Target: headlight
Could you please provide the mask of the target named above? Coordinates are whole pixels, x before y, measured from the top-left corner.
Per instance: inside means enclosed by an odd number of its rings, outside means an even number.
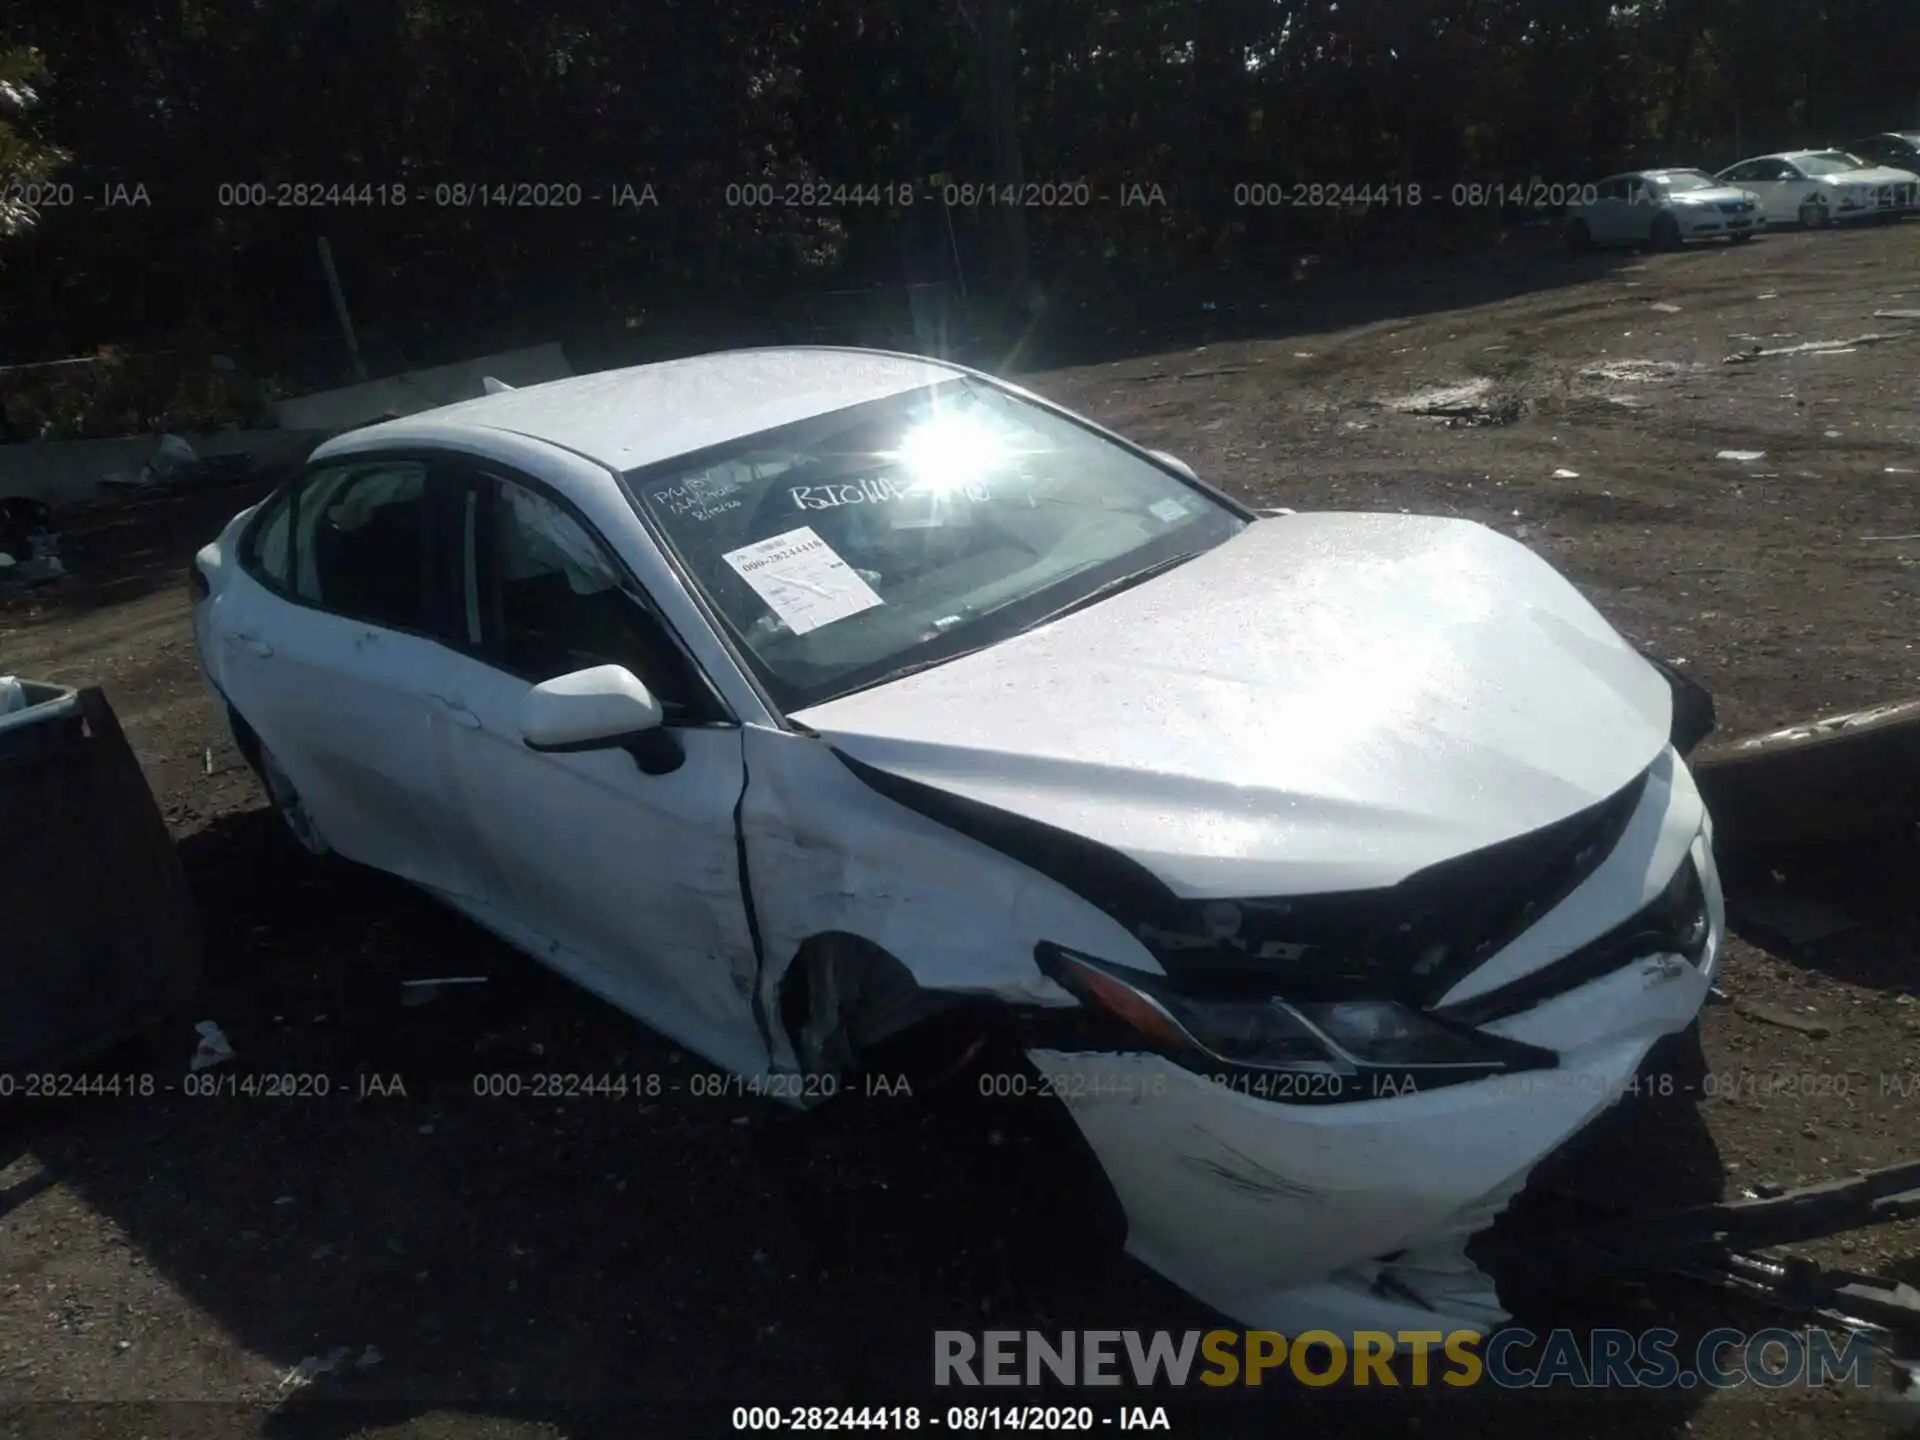
[[[1201,996],[1178,993],[1163,979],[1054,946],[1041,946],[1037,956],[1043,970],[1086,1005],[1131,1031],[1131,1039],[1199,1073],[1251,1076],[1284,1074],[1337,1076],[1373,1084],[1288,1088],[1288,1099],[1353,1100],[1459,1083],[1524,1069],[1554,1068],[1559,1060],[1552,1052],[1472,1031],[1386,999],[1301,1003],[1274,996]]]

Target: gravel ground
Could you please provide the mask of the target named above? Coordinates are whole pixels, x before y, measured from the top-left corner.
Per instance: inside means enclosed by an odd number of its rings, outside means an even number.
[[[735,1403],[925,1401],[933,1328],[1206,1327],[1208,1312],[1124,1257],[1095,1172],[1065,1116],[1048,1102],[982,1099],[967,1077],[914,1096],[849,1096],[804,1117],[729,1091],[663,1041],[420,898],[372,876],[306,873],[281,858],[253,782],[223,738],[195,670],[180,578],[190,551],[248,496],[232,491],[95,512],[66,531],[74,578],[58,593],[0,602],[0,671],[106,686],[176,835],[207,926],[209,982],[200,1006],[238,1051],[231,1074],[327,1076],[328,1096],[290,1100],[185,1094],[19,1105],[0,1120],[0,1413],[9,1435],[232,1434],[455,1437],[722,1432]],[[1189,463],[1251,502],[1292,507],[1434,511],[1481,519],[1533,545],[1572,575],[1620,626],[1708,683],[1733,733],[1920,691],[1914,618],[1920,541],[1866,539],[1920,533],[1920,325],[1873,313],[1920,305],[1920,225],[1857,233],[1775,236],[1747,248],[1579,262],[1531,253],[1367,275],[1338,274],[1120,324],[1086,343],[1128,357],[1028,377],[1031,385]],[[1724,986],[1741,1001],[1705,1014],[1710,1095],[1696,1103],[1628,1102],[1599,1127],[1566,1184],[1598,1197],[1654,1204],[1890,1164],[1920,1151],[1920,977],[1912,903],[1822,877],[1815,910],[1832,933],[1797,937],[1785,871],[1742,877]],[[1167,1401],[1178,1434],[1421,1431],[1731,1437],[1885,1434],[1885,1415],[1856,1394],[1737,1391],[1620,1398],[1287,1392]],[[475,1095],[474,1075],[625,1073],[659,1094],[560,1101]],[[1701,1327],[1716,1313],[1690,1297],[1622,1291],[1586,1306],[1588,1323]],[[1813,1247],[1825,1259],[1920,1281],[1910,1225]],[[414,1009],[397,1003],[401,978],[454,973],[493,977]],[[1845,353],[1727,358],[1753,350],[1879,334]],[[339,1352],[336,1368],[303,1384],[297,1366]]]

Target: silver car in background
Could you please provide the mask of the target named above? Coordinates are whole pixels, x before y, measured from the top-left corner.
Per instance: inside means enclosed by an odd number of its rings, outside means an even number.
[[[1838,150],[1784,152],[1750,159],[1721,172],[1718,179],[1758,194],[1767,225],[1799,225],[1815,229],[1838,223],[1893,219],[1912,210],[1920,193],[1920,176],[1908,170],[1873,165],[1858,156]]]
[[[1757,197],[1744,189],[1719,183],[1698,169],[1672,168],[1623,173],[1599,182],[1590,201],[1573,207],[1569,213],[1568,240],[1576,251],[1602,246],[1634,245],[1663,250],[1673,249],[1690,240],[1725,239],[1735,243],[1745,243],[1762,225]]]

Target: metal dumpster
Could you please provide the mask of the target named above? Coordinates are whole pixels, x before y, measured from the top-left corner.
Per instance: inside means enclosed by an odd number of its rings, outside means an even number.
[[[15,707],[0,714],[0,1076],[71,1068],[164,1021],[199,983],[200,934],[184,873],[154,796],[103,692],[22,681],[10,694]]]

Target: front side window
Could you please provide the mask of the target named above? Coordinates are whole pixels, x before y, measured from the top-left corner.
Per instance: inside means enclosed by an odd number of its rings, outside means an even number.
[[[286,587],[302,600],[335,613],[397,629],[425,633],[433,629],[433,573],[429,551],[431,534],[424,463],[411,460],[379,460],[320,469],[301,482],[290,498],[292,543]],[[274,520],[262,537],[270,542]]]
[[[464,616],[467,643],[505,670],[535,683],[608,663],[625,666],[653,691],[670,718],[685,716],[704,699],[704,690],[687,661],[652,614],[627,590],[621,574],[600,544],[568,510],[532,488],[500,477],[484,476],[466,494],[464,516],[465,543]]]
[[[1079,424],[982,381],[960,379],[838,411],[710,451],[696,463],[650,467],[626,477],[639,508],[779,704],[798,709],[1010,636],[1107,587],[1133,581],[1232,538],[1247,520],[1200,489]]]

